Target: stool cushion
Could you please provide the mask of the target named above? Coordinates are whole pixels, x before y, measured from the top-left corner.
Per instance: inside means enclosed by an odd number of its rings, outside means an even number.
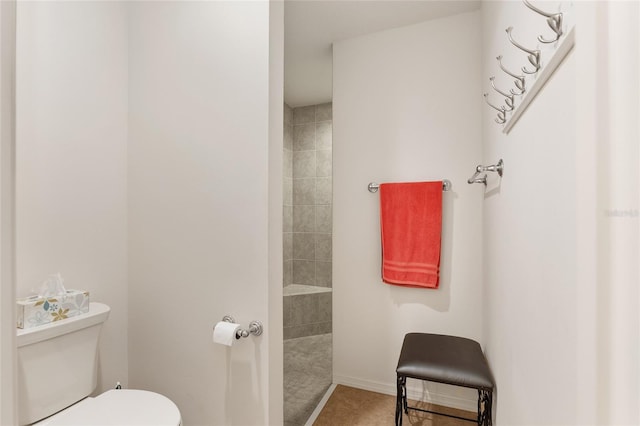
[[[398,375],[418,379],[480,389],[494,389],[494,380],[485,357],[479,344],[475,340],[452,336],[421,333],[410,333],[405,336],[396,371]]]

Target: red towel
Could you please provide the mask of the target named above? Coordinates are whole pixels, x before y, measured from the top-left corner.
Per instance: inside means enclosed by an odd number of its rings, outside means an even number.
[[[382,278],[385,283],[416,287],[438,288],[442,221],[442,197],[443,185],[442,181],[432,182],[402,183],[380,184],[382,262]]]

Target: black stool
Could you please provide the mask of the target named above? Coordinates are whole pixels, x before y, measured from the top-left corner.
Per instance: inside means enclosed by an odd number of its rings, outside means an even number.
[[[487,362],[479,344],[472,340],[460,337],[421,333],[410,333],[405,336],[397,367],[397,397],[395,419],[396,426],[402,426],[402,411],[408,414],[408,409],[446,416],[468,421],[475,422],[479,425],[492,426],[492,399],[495,383]],[[436,382],[477,389],[478,393],[478,413],[477,420],[407,406],[406,378]]]

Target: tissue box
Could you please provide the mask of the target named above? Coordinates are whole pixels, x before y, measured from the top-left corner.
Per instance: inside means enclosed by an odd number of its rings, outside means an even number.
[[[22,329],[34,327],[56,321],[79,315],[83,313],[89,312],[89,292],[80,290],[67,290],[63,296],[45,297],[33,296],[17,300],[17,327]]]

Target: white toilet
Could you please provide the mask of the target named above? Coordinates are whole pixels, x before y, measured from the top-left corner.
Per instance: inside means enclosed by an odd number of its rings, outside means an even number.
[[[17,331],[18,361],[19,425],[59,426],[181,426],[181,416],[178,407],[165,396],[150,391],[115,389],[107,391],[95,397],[88,397],[97,387],[97,354],[99,334],[103,323],[109,317],[110,307],[100,303],[91,303],[89,313],[45,325]]]

